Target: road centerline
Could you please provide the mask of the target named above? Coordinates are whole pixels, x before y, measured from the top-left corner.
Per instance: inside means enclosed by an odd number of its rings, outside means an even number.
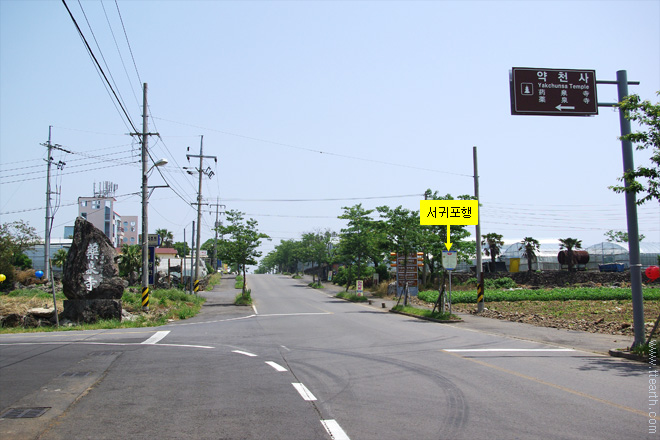
[[[167,336],[170,332],[171,331],[157,331],[156,333],[146,340],[141,343],[141,344],[148,345],[154,345]]]

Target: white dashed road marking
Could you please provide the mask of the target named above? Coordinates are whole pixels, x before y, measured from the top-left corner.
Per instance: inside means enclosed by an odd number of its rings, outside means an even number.
[[[507,348],[499,349],[489,349],[483,348],[485,349],[445,349],[441,351],[458,353],[467,352],[572,352],[576,350],[568,348],[546,349],[519,349],[513,348],[505,349]]]
[[[241,354],[250,357],[257,357],[257,355],[252,353],[247,352],[238,350],[233,350],[232,352],[239,354]]]
[[[329,420],[321,420],[321,422],[324,427],[333,440],[351,440],[348,436],[340,426],[333,418]]]
[[[171,331],[159,331],[146,340],[142,342],[142,344],[149,345],[154,345],[167,336],[170,332]]]
[[[288,371],[287,369],[276,363],[271,361],[264,362],[279,372],[284,372]]]
[[[317,400],[315,396],[306,388],[304,384],[300,383],[291,383],[294,387],[299,393],[303,398],[304,400],[309,401],[315,401]]]

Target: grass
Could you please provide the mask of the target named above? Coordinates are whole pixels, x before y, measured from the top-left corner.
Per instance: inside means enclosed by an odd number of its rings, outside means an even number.
[[[532,289],[500,290],[485,290],[485,301],[490,302],[497,302],[506,301],[510,302],[523,301],[540,301],[597,300],[631,300],[631,290],[626,288],[598,287],[594,288],[586,287],[574,288]],[[467,303],[476,303],[476,291],[452,291],[452,304]],[[644,300],[660,300],[660,288],[643,288]],[[418,294],[420,299],[429,302],[437,302],[438,291],[423,291]]]
[[[649,344],[642,344],[635,347],[631,350],[634,354],[651,359],[650,352],[652,348],[653,351],[653,358],[656,362],[660,355],[660,340],[651,340]]]
[[[455,320],[459,319],[457,316],[453,315],[448,312],[442,313],[438,311],[434,312],[428,309],[422,309],[410,306],[397,305],[391,309],[394,311],[401,312],[414,315],[442,321]]]
[[[83,324],[70,326],[27,328],[20,327],[8,328],[0,328],[0,333],[48,332],[49,331],[106,329],[147,327],[163,325],[173,320],[181,320],[191,318],[198,313],[205,299],[197,295],[190,295],[179,289],[155,289],[150,291],[150,312],[141,312],[141,291],[140,287],[125,290],[122,299],[122,306],[126,311],[136,314],[134,320],[101,320],[91,324]],[[12,292],[6,295],[0,295],[0,314],[9,309],[26,311],[33,307],[52,307],[52,294],[35,289],[25,289]],[[58,311],[62,310],[62,303],[66,298],[60,293],[56,295],[58,306]]]
[[[358,296],[358,295],[354,293],[341,292],[336,295],[336,297],[344,299],[353,302],[367,302],[368,298],[364,296]]]
[[[245,295],[242,294],[242,292],[236,295],[234,303],[235,305],[244,306],[248,306],[252,305],[251,290],[246,288]]]
[[[237,289],[243,289],[244,281],[243,276],[241,275],[237,275],[235,279],[235,282],[234,287]]]
[[[325,287],[320,283],[309,283],[308,286],[314,289],[322,289]]]
[[[210,290],[216,285],[220,283],[222,278],[222,274],[218,272],[217,272],[210,275],[208,283],[208,290]]]

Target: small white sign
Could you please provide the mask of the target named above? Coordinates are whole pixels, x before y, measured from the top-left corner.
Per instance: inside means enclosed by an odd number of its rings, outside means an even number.
[[[443,251],[442,262],[443,267],[447,270],[453,270],[456,268],[457,264],[457,254],[459,254],[455,251]]]

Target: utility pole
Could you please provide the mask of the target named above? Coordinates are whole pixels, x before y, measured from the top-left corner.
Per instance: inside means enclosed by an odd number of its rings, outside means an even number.
[[[48,141],[46,145],[48,150],[47,153],[47,179],[46,202],[45,232],[44,255],[44,270],[46,279],[50,279],[49,261],[50,253],[50,233],[52,221],[51,220],[51,193],[50,180],[52,157],[51,158],[52,149],[51,138],[52,126],[49,126],[49,134]]]
[[[217,156],[203,156],[203,135],[201,135],[200,148],[200,155],[186,155],[188,160],[192,157],[199,157],[199,169],[197,169],[199,176],[199,185],[197,201],[198,214],[197,219],[197,241],[196,246],[195,269],[195,281],[199,281],[199,264],[201,241],[201,217],[202,195],[202,175],[207,174],[211,178],[214,174],[208,167],[205,171],[203,168],[203,158],[213,158],[217,164]]]
[[[141,133],[131,133],[131,135],[140,136],[141,142],[142,182],[141,194],[142,200],[142,234],[141,238],[142,256],[142,308],[145,312],[149,310],[149,274],[148,259],[149,255],[148,242],[148,174],[149,170],[148,165],[148,136],[155,135],[159,133],[148,133],[147,83],[143,83],[143,125]]]
[[[484,301],[483,288],[484,290],[482,275],[482,255],[481,240],[480,217],[480,212],[479,212],[475,229],[476,237],[476,272],[478,287],[478,291],[477,312],[480,313],[484,311]],[[474,181],[475,198],[479,201],[479,190],[477,156],[477,147],[473,146]]]
[[[195,221],[193,221],[192,224],[191,245],[191,266],[189,279],[190,285],[189,283],[190,294],[193,294],[193,263],[194,265],[192,250],[195,246]]]
[[[218,268],[217,261],[217,245],[218,233],[217,228],[222,224],[219,221],[219,214],[224,214],[224,211],[220,212],[219,211],[220,206],[225,210],[226,206],[222,204],[219,204],[219,196],[217,199],[217,203],[210,205],[211,207],[216,206],[216,212],[215,229],[214,227],[215,232],[214,251],[213,262],[213,266],[217,272]]]
[[[71,151],[65,149],[60,145],[51,143],[52,126],[49,126],[49,135],[47,143],[43,143],[40,145],[47,147],[47,177],[46,200],[45,230],[44,255],[44,272],[46,279],[50,279],[51,270],[49,262],[50,258],[50,237],[54,214],[52,213],[51,200],[51,195],[59,193],[51,191],[50,179],[51,171],[51,165],[54,159],[52,157],[52,150],[55,149],[71,154]],[[62,169],[66,164],[65,162],[59,161],[57,165],[58,169]]]

